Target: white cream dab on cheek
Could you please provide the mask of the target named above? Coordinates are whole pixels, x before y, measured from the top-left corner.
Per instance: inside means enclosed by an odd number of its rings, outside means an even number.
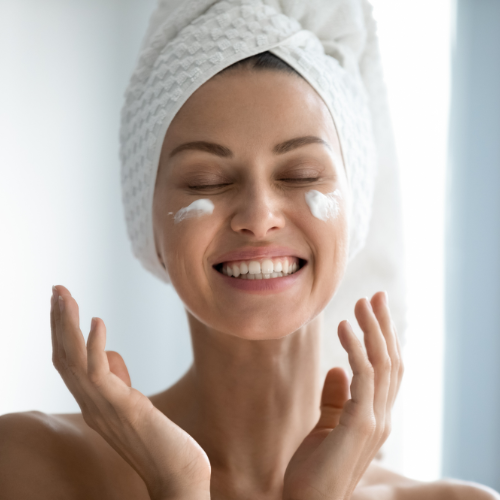
[[[305,195],[306,202],[313,216],[321,220],[325,221],[331,218],[335,218],[339,212],[339,204],[337,198],[341,197],[340,191],[336,190],[331,193],[324,194],[316,190],[310,190]]]
[[[191,218],[208,214],[212,214],[214,209],[214,205],[212,201],[208,199],[198,199],[186,207],[182,208],[175,214],[174,219],[174,223],[176,224],[187,218]]]

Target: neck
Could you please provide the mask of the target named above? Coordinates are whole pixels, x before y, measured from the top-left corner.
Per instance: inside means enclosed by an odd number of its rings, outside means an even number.
[[[304,327],[282,339],[264,340],[247,340],[210,330],[188,313],[194,354],[194,363],[186,375],[172,388],[165,393],[165,413],[192,436],[204,449],[211,461],[213,482],[236,484],[239,491],[253,491],[257,485],[268,492],[281,487],[286,466],[297,447],[317,422],[322,384],[320,378],[321,316]]]

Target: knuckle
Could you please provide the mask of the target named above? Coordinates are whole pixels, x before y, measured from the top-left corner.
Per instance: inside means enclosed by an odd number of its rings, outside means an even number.
[[[88,377],[90,382],[94,387],[98,389],[102,387],[103,383],[103,381],[102,377],[98,374],[94,372],[89,372]]]
[[[397,372],[399,372],[399,368],[401,364],[401,360],[399,355],[397,354],[395,354],[392,359],[392,368]]]
[[[73,377],[78,378],[79,378],[79,371],[77,366],[73,363],[72,362],[67,360],[66,365],[66,369]]]
[[[384,355],[380,362],[380,368],[384,370],[385,371],[390,371],[392,368],[392,362],[389,356],[388,355]]]
[[[63,368],[59,358],[56,354],[53,354],[52,358],[52,362],[55,369],[56,369],[60,374]]]
[[[360,419],[358,423],[358,428],[361,433],[366,437],[373,436],[376,430],[376,426],[375,417],[373,414],[369,414]]]
[[[387,421],[384,427],[382,434],[382,440],[384,441],[388,438],[392,431],[392,425],[390,421]]]
[[[364,364],[362,371],[365,375],[372,379],[376,378],[375,377],[375,370],[373,366],[370,362],[366,361]]]

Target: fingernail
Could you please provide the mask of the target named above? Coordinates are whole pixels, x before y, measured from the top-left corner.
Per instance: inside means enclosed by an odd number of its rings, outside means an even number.
[[[63,296],[59,296],[58,300],[59,304],[59,308],[60,312],[63,312],[64,308],[64,301],[62,297]]]
[[[91,325],[90,330],[93,331],[94,331],[96,324],[96,318],[94,317],[92,317],[91,321]]]
[[[386,291],[384,291],[384,296],[385,304],[388,305],[388,292]]]
[[[53,287],[52,285],[52,300],[51,298],[52,303],[54,302],[57,297],[58,293],[57,294],[57,290],[54,285]]]

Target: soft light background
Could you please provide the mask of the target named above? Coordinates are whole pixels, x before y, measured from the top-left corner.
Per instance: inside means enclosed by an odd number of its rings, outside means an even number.
[[[52,284],[65,284],[79,301],[83,331],[88,331],[91,316],[102,316],[108,327],[108,348],[121,352],[128,364],[134,386],[149,395],[168,386],[188,368],[191,358],[187,326],[181,303],[172,290],[142,270],[130,252],[122,213],[119,187],[118,124],[122,97],[154,1],[144,0],[0,0],[0,222],[2,229],[0,252],[0,413],[36,409],[55,414],[80,410],[52,366],[49,321],[49,300]],[[405,350],[406,371],[399,402],[398,459],[387,462],[398,471],[415,479],[432,480],[441,476],[441,445],[443,342],[443,260],[444,204],[449,82],[451,0],[373,0],[395,129],[402,174],[408,277],[409,328]]]

